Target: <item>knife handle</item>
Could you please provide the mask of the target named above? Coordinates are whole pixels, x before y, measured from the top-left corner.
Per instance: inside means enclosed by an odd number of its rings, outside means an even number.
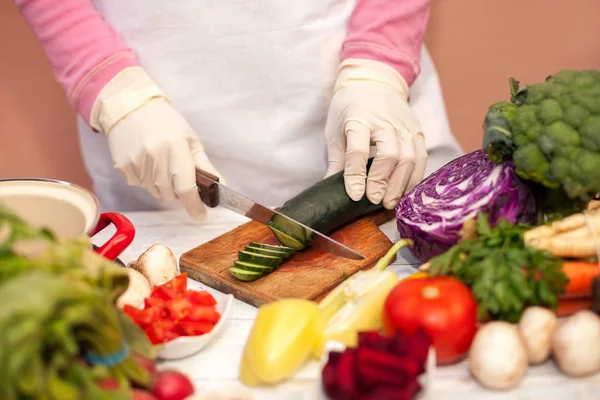
[[[219,182],[219,178],[216,176],[210,173],[200,169],[196,169],[196,181],[201,199],[207,206],[212,208],[216,207],[219,203],[219,197],[218,184],[210,180]]]

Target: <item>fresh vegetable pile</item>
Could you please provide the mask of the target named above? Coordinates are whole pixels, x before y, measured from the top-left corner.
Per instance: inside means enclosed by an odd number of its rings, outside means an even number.
[[[187,289],[187,273],[183,273],[176,276],[171,281],[155,286],[149,296],[144,299],[144,307],[140,309],[128,304],[124,306],[123,310],[146,334],[153,344],[161,344],[175,339],[182,336],[196,336],[210,332],[221,317],[215,306],[217,302],[209,292],[202,290],[198,291]]]
[[[168,372],[179,382],[179,393],[166,393],[173,386],[165,372],[156,373],[154,348],[145,335],[114,303],[125,292],[129,284],[128,275],[124,268],[93,253],[89,237],[58,240],[51,231],[32,228],[6,208],[0,204],[0,303],[0,370],[4,373],[0,383],[0,398],[5,399],[104,399],[127,400],[131,399],[182,400],[194,391],[189,379],[175,371]]]
[[[519,82],[511,78],[511,101],[502,101],[491,105],[485,118],[482,150],[478,150],[450,162],[421,182],[399,202],[396,209],[398,229],[402,238],[412,239],[416,244],[411,251],[422,262],[441,254],[457,243],[473,224],[476,213],[485,213],[493,227],[503,218],[513,224],[523,223],[535,225],[553,221],[583,211],[600,192],[600,70],[578,71],[565,70],[547,78],[545,82],[519,88]]]
[[[331,400],[396,399],[412,399],[422,388],[418,378],[425,372],[431,341],[424,331],[418,329],[413,335],[404,335],[400,333],[390,336],[383,336],[377,331],[358,332],[358,343],[356,348],[347,348],[344,352],[334,351],[329,353],[327,362],[322,371],[322,381],[326,393]]]

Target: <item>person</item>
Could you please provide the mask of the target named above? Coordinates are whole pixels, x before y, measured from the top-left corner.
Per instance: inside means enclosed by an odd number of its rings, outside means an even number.
[[[277,206],[328,175],[343,171],[347,194],[355,201],[365,196],[391,210],[401,197],[426,176],[463,152],[451,133],[435,67],[423,43],[430,7],[429,0],[197,0],[191,1],[55,0],[14,0],[38,40],[68,98],[78,115],[78,130],[84,162],[103,210],[124,211],[164,209],[183,206],[194,220],[202,220],[207,215],[195,185],[195,167],[215,174],[223,183],[262,204]],[[367,176],[365,166],[370,155],[375,157]]]

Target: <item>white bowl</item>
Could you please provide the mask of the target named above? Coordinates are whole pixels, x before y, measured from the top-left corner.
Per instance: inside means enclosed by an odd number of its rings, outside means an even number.
[[[216,309],[221,315],[220,319],[210,332],[202,335],[194,336],[182,336],[168,342],[157,345],[155,347],[159,359],[168,360],[178,359],[190,356],[198,352],[208,345],[212,340],[222,330],[234,300],[234,295],[228,294],[221,300],[217,302]]]

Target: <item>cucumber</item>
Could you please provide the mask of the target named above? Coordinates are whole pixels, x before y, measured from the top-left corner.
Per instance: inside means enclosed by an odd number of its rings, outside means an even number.
[[[286,246],[276,245],[264,244],[256,242],[249,242],[251,243],[247,246],[258,248],[260,248],[282,252],[289,254],[293,254],[295,252],[293,249]]]
[[[246,251],[238,251],[238,260],[244,262],[248,262],[257,265],[275,268],[279,266],[283,260],[283,258],[278,256],[272,255],[264,255]]]
[[[263,276],[263,273],[243,270],[235,267],[231,267],[228,269],[231,274],[236,278],[243,281],[253,281]]]
[[[284,259],[288,258],[292,255],[287,253],[267,249],[248,246],[246,246],[244,250],[244,251],[253,253],[257,254],[273,256],[279,257]]]
[[[327,234],[339,228],[354,219],[383,208],[383,203],[375,204],[371,203],[365,195],[358,201],[354,201],[347,195],[344,182],[344,172],[340,171],[308,188],[283,204],[279,212],[323,234]],[[286,219],[276,214],[266,223],[280,243],[297,251],[305,249],[310,243],[312,235],[300,226],[290,222]],[[370,169],[373,159],[371,157],[367,163],[367,174]]]
[[[261,273],[263,275],[265,275],[273,271],[276,268],[257,264],[251,262],[239,261],[239,260],[234,262],[234,267],[239,269],[242,270]]]

